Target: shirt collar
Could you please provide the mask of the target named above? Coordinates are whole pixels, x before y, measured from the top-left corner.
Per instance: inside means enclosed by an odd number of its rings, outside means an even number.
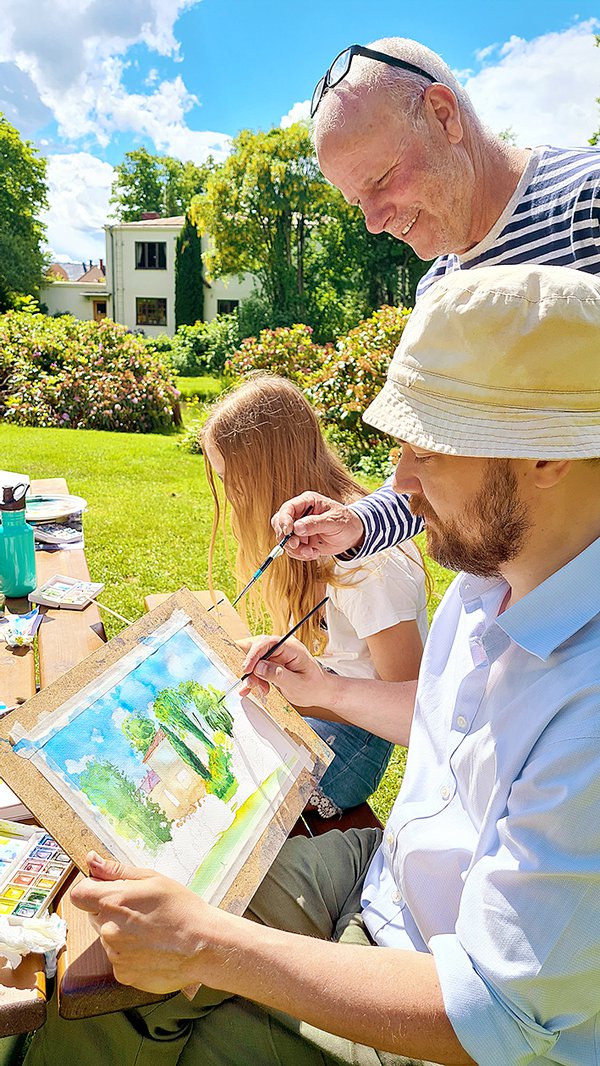
[[[552,652],[600,613],[600,537],[587,548],[497,618],[496,622],[513,641],[542,660],[546,660]]]

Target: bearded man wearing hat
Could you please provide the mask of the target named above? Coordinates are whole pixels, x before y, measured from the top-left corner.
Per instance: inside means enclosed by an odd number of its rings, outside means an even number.
[[[90,914],[120,981],[161,994],[203,982],[192,1004],[182,994],[140,1010],[87,1021],[61,1022],[54,1013],[33,1041],[25,1066],[105,1063],[198,1066],[341,1064],[443,1064],[596,1066],[600,1026],[600,411],[600,281],[563,267],[480,268],[443,277],[418,303],[391,364],[387,383],[364,416],[372,425],[395,436],[403,446],[394,488],[411,494],[411,508],[426,519],[429,552],[441,562],[461,570],[435,614],[417,685],[341,678],[324,670],[299,642],[290,639],[267,663],[259,659],[278,637],[255,639],[244,662],[252,683],[265,691],[272,682],[297,707],[319,704],[335,718],[367,728],[401,744],[410,742],[405,778],[384,833],[370,829],[288,840],[243,918],[210,907],[187,889],[156,874],[89,857],[92,878],[73,890],[73,901]]]

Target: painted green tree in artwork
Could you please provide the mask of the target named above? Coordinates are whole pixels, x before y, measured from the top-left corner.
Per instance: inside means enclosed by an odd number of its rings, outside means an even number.
[[[226,734],[218,731],[215,735],[215,748],[211,752],[209,758],[210,784],[206,788],[225,803],[234,795],[238,783],[231,768],[232,760],[231,744]]]
[[[153,709],[154,714],[162,726],[167,725],[182,738],[187,732],[200,741],[209,751],[215,745],[208,735],[188,713],[192,709],[189,697],[181,691],[183,683],[177,688],[165,688],[159,693],[154,702]]]
[[[145,714],[141,712],[135,712],[127,715],[122,724],[122,730],[134,751],[145,756],[155,738],[157,730],[150,718]]]
[[[153,709],[157,719],[162,723],[166,723],[180,733],[187,730],[211,748],[215,745],[199,726],[195,717],[191,717],[190,712],[198,716],[211,731],[221,730],[232,737],[233,732],[233,718],[224,704],[219,702],[223,693],[211,685],[203,686],[192,680],[180,682],[177,688],[163,689],[155,701]]]
[[[79,786],[88,798],[101,813],[107,817],[121,835],[131,840],[142,838],[147,848],[156,853],[161,844],[171,840],[171,824],[158,804],[144,797],[133,782],[114,764],[105,760],[98,760],[90,763],[79,776]]]
[[[162,729],[174,749],[183,761],[197,774],[207,783],[207,792],[211,777],[210,770],[204,765],[195,752],[193,752],[179,736],[164,723]],[[210,755],[209,757],[209,766],[210,764]]]

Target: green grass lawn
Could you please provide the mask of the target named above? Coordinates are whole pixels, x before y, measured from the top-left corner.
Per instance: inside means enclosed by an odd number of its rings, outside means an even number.
[[[65,476],[70,490],[89,501],[84,523],[87,557],[92,579],[105,584],[101,600],[132,621],[143,613],[143,596],[153,592],[171,592],[184,585],[194,589],[207,588],[207,553],[212,521],[212,499],[206,481],[202,456],[191,455],[178,446],[178,435],[145,435],[73,430],[38,429],[4,426],[0,428],[0,465],[7,470],[26,472],[32,478]],[[404,751],[398,749],[372,802],[378,817],[385,821],[397,792],[404,764]],[[232,597],[234,584],[224,553],[220,548],[215,561],[215,584]],[[433,611],[452,576],[436,564],[429,562],[435,585],[435,595],[429,607]],[[109,637],[118,632],[122,625],[105,613],[104,622]]]
[[[199,376],[195,377],[178,377],[176,384],[184,400],[190,399],[194,397],[198,397],[202,400],[213,400],[222,390],[222,379],[212,376]]]

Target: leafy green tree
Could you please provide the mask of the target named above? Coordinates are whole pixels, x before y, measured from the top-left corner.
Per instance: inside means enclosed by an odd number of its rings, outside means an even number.
[[[194,196],[204,188],[206,178],[213,165],[210,159],[204,165],[197,165],[190,161],[183,162],[170,156],[161,156],[150,153],[144,146],[126,153],[122,162],[115,167],[110,202],[114,207],[115,217],[124,222],[139,221],[144,212],[158,212],[163,218],[185,214]]]
[[[0,112],[0,311],[12,305],[11,292],[37,294],[42,279],[44,260],[41,246],[45,233],[45,228],[38,217],[47,206],[46,160],[40,156],[30,141],[23,140],[17,131]]]
[[[176,326],[185,325],[192,325],[203,318],[204,304],[204,289],[201,239],[195,226],[186,213],[184,224],[177,240],[175,266],[175,312]]]
[[[298,123],[286,129],[275,128],[265,133],[244,130],[234,139],[232,152],[225,162],[209,175],[204,192],[193,199],[190,214],[198,229],[211,235],[213,246],[205,257],[208,272],[216,277],[249,272],[257,278],[270,307],[274,326],[306,320],[305,257],[312,227],[327,214],[334,193],[320,173],[308,129],[304,124]]]
[[[88,798],[112,823],[123,835],[132,840],[142,837],[149,850],[156,852],[160,844],[171,840],[171,830],[170,823],[161,807],[153,801],[146,798],[135,785],[117,766],[106,760],[98,760],[90,763],[79,776],[79,786]]]

